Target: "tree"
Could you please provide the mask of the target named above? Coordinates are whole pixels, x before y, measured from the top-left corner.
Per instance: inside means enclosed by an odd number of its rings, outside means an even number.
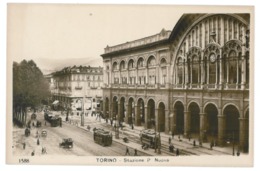
[[[26,121],[27,114],[26,111],[27,107],[30,107],[35,110],[36,107],[41,104],[42,101],[48,98],[50,94],[48,82],[44,77],[42,72],[41,71],[37,66],[33,60],[29,60],[29,61],[24,60],[20,63],[14,62],[13,65],[13,108],[14,114],[13,118],[17,121],[21,123],[19,124],[25,125]]]

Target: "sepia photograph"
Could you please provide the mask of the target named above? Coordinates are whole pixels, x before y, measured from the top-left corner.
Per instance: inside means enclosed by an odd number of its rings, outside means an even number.
[[[230,166],[253,167],[254,115],[253,105],[254,97],[254,6],[224,6],[158,5],[146,4],[142,5],[106,4],[57,4],[7,3],[7,63],[6,160],[7,164],[37,165],[41,164],[54,165],[156,166],[215,166],[219,167]]]

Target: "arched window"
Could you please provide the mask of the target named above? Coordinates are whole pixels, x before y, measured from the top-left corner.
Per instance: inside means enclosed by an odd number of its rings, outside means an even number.
[[[215,84],[216,82],[216,60],[217,58],[215,53],[211,53],[209,56],[209,84]]]
[[[144,67],[144,59],[143,58],[139,58],[138,61],[137,65],[139,69],[140,68]]]
[[[200,66],[200,60],[198,56],[194,55],[192,58],[192,83],[195,84],[199,83],[199,78],[200,72],[199,74]]]
[[[246,59],[246,82],[248,85],[250,80],[248,79],[250,79],[250,75],[249,66],[250,66],[249,59],[249,52],[246,52],[245,61]]]
[[[113,65],[113,71],[117,70],[118,68],[117,62],[114,62]]]
[[[148,64],[147,65],[148,67],[155,66],[156,65],[156,61],[154,56],[150,56],[148,60]]]
[[[229,52],[228,59],[228,63],[229,67],[228,65],[229,75],[228,73],[229,78],[228,82],[231,84],[233,84],[237,83],[237,61],[236,52],[232,50],[232,51]]]
[[[183,84],[183,62],[181,57],[179,57],[177,61],[177,84]]]
[[[165,58],[162,58],[160,63],[161,69],[161,83],[162,85],[166,84],[167,70],[166,66],[166,62]]]
[[[128,69],[133,69],[134,67],[134,63],[133,59],[131,59],[128,64]]]
[[[124,70],[125,68],[125,61],[122,61],[120,64],[120,71]]]

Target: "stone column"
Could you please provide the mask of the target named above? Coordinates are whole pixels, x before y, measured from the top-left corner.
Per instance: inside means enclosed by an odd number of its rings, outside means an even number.
[[[189,88],[188,87],[189,79],[188,66],[187,59],[184,63],[185,67],[184,65],[185,69],[185,83],[184,81],[185,85],[185,89]]]
[[[184,111],[184,136],[187,136],[189,134],[190,130],[190,111]]]
[[[168,133],[170,129],[170,124],[169,123],[170,119],[169,121],[170,117],[169,119],[170,112],[169,111],[165,109],[164,113],[165,111],[165,121],[164,119],[165,124],[164,131],[166,133]]]
[[[155,127],[158,132],[160,132],[160,127],[159,124],[160,126],[158,114],[159,113],[159,109],[155,109]]]
[[[125,105],[126,107],[126,112],[125,119],[125,123],[129,124],[129,116],[131,116],[131,115],[130,111],[131,113],[130,106],[130,105],[126,103]]]
[[[135,108],[135,124],[136,126],[140,126],[141,125],[140,116],[140,106],[136,105]]]
[[[247,148],[249,144],[248,145],[249,141],[249,134],[248,123],[248,119],[246,118],[239,118],[240,123],[239,126],[240,126],[239,131],[239,142],[240,150],[244,151],[242,152],[247,152],[248,148]]]
[[[118,120],[117,118],[118,122],[121,121],[122,118],[121,113],[121,104],[118,100],[118,111],[117,116]]]
[[[206,113],[200,113],[200,137],[199,135],[200,139],[201,140],[204,142],[205,141],[205,137],[206,125]]]
[[[222,58],[222,49],[220,49],[220,53],[219,66],[220,69],[219,72],[220,70],[219,75],[220,73],[219,78],[219,88],[222,89],[223,87],[223,73]]]
[[[107,105],[106,100],[104,100],[103,103],[103,114],[106,118],[107,116],[106,107]],[[106,98],[102,98],[104,99]]]
[[[170,78],[169,69],[170,67],[168,63],[166,66],[166,87],[167,89],[170,88],[170,81],[171,83]],[[176,84],[175,80],[174,83]],[[175,74],[174,73],[174,75],[175,75]]]
[[[169,131],[172,132],[174,131],[174,113],[172,112],[173,113],[169,113]]]
[[[203,88],[203,86],[205,79],[205,75],[204,62],[205,64],[204,58],[204,54],[205,53],[201,52],[202,59],[200,63],[200,69],[201,73],[200,71],[201,76],[198,78],[202,79],[200,80],[201,88]],[[205,41],[204,39],[203,42]]]
[[[110,118],[111,118],[115,117],[113,116],[115,108],[114,110],[114,102],[111,102],[110,105],[111,106],[110,110],[111,108],[110,113]]]
[[[241,64],[242,65],[241,68],[241,75],[242,73],[241,78],[241,89],[244,90],[245,89],[246,79],[246,61],[244,55],[246,54],[242,53]]]
[[[225,116],[221,115],[218,115],[218,141],[217,139],[218,143],[219,146],[223,146],[225,142],[225,137],[226,123],[224,122],[226,122],[225,118],[226,120]]]
[[[148,120],[148,108],[149,107],[145,106],[145,113],[144,111],[145,119],[145,129],[149,128],[147,127],[150,126],[150,120]],[[149,118],[150,118],[150,117],[149,116]],[[148,124],[148,122],[149,122],[149,123]]]

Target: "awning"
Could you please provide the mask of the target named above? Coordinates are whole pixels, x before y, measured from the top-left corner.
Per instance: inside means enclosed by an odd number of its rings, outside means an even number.
[[[51,104],[55,105],[59,103],[59,102],[60,101],[56,100]]]

